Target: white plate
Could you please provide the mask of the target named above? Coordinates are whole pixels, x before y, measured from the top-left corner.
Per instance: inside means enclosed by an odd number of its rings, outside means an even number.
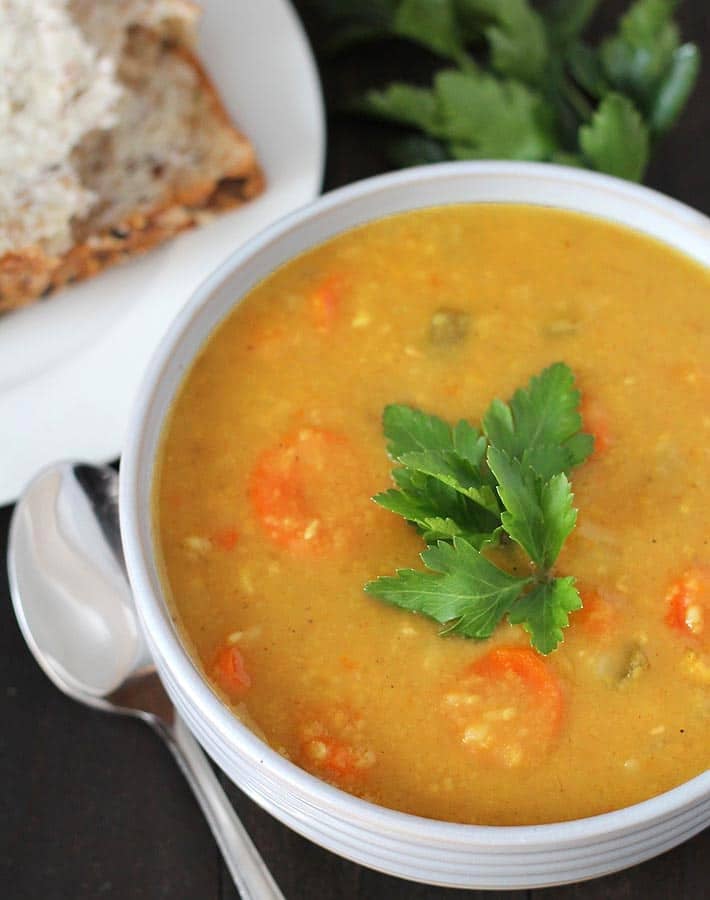
[[[320,191],[325,141],[323,106],[316,67],[301,23],[287,0],[203,0],[204,12],[200,29],[199,52],[236,124],[252,139],[266,175],[267,188],[259,198],[204,227],[182,235],[141,259],[116,268],[27,309],[0,318],[0,505],[14,500],[37,469],[56,459],[73,458],[103,462],[119,456],[129,415],[147,360],[168,326],[201,281],[248,238],[279,217],[313,199]]]

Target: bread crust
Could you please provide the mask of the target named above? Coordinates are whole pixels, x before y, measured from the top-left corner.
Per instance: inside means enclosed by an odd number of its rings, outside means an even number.
[[[91,277],[106,268],[148,251],[178,233],[203,223],[216,214],[244,203],[256,196],[263,190],[265,181],[251,145],[232,123],[218,94],[200,62],[190,49],[163,36],[153,35],[167,51],[180,57],[192,68],[221,137],[232,151],[219,178],[207,177],[199,173],[184,183],[171,186],[152,207],[135,212],[110,227],[88,233],[64,254],[55,257],[36,244],[0,255],[0,313],[25,306],[67,284]],[[139,28],[145,35],[147,29]]]

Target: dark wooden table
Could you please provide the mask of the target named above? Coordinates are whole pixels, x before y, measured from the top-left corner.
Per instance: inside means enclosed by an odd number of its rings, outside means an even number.
[[[122,900],[228,900],[237,896],[192,796],[167,751],[144,725],[91,712],[65,698],[46,680],[25,647],[12,615],[4,566],[0,570],[0,896],[9,900],[78,900],[107,897]],[[507,894],[450,891],[385,877],[341,859],[293,834],[227,783],[236,808],[289,900],[383,900],[505,896],[515,900],[616,900],[698,899],[710,897],[710,830],[665,855],[622,873],[575,886]],[[710,10],[706,0],[687,0],[679,13],[685,34],[701,44],[706,62],[699,87],[680,125],[662,147],[647,180],[653,186],[710,214]],[[383,131],[372,124],[333,119],[330,123],[326,188],[386,170]],[[388,78],[404,65],[416,71],[422,56],[401,48],[387,47],[326,63],[321,74],[331,100],[358,86]],[[0,546],[5,547],[11,509],[0,510]],[[603,17],[615,16],[625,4],[612,0],[603,6]],[[307,13],[307,3],[303,0],[295,5]]]

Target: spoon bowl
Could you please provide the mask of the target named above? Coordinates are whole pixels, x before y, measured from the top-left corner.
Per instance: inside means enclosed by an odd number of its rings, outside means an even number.
[[[177,714],[156,672],[141,629],[125,571],[118,521],[118,476],[113,469],[63,461],[44,470],[27,487],[16,506],[11,523],[8,550],[8,571],[13,605],[20,629],[36,661],[54,684],[69,697],[92,707],[145,720],[164,739],[185,775],[207,819],[243,900],[283,900],[282,895],[232,808],[202,750]]]
[[[44,471],[31,483],[16,509],[11,526],[8,561],[12,597],[16,616],[24,637],[40,666],[58,688],[79,701],[104,709],[112,705],[104,699],[139,672],[152,672],[153,664],[138,624],[129,586],[124,575],[123,557],[117,530],[111,528],[117,517],[117,475],[112,469],[62,463]]]

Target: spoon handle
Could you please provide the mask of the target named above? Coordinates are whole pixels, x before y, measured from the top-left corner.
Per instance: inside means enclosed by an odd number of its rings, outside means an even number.
[[[176,712],[172,726],[160,721],[159,729],[185,775],[206,818],[237,888],[242,900],[284,900],[284,897],[236,814],[203,751],[184,723]]]

